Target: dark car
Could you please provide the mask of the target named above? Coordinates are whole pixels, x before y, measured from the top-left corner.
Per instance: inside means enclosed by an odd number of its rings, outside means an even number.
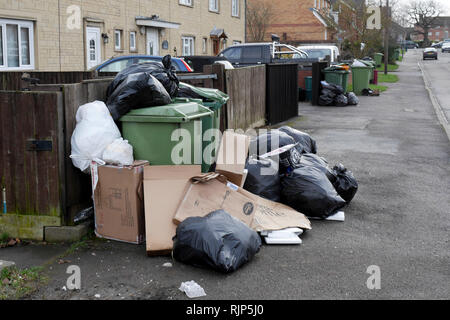
[[[274,63],[310,63],[319,61],[319,58],[308,58],[307,52],[289,45],[274,42],[272,43],[250,43],[235,45],[223,50],[219,55],[219,57],[224,57],[235,67],[242,67]]]
[[[435,43],[431,45],[433,48],[442,48],[442,46],[444,42],[445,41],[440,41],[442,42]]]
[[[134,55],[132,56],[122,56],[115,58],[113,58],[101,64],[94,68],[98,73],[105,72],[119,72],[132,64],[143,63],[154,61],[161,62],[163,57],[158,56]],[[172,57],[172,65],[175,69],[177,73],[189,73],[193,72],[192,68],[181,58],[176,58]]]
[[[426,48],[423,53],[423,60],[429,59],[433,59],[437,60],[438,58],[438,54],[436,48],[430,47],[428,48]]]
[[[194,70],[194,72],[200,73],[203,72],[203,66],[207,65],[211,65],[218,61],[228,61],[225,57],[213,56],[183,56],[184,61]]]

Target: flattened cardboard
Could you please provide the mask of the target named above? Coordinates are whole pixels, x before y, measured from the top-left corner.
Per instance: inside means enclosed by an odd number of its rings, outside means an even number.
[[[190,184],[189,181],[191,177],[201,174],[201,166],[195,165],[181,166],[149,166],[144,169],[144,192],[145,214],[146,236],[146,250],[148,255],[170,254],[173,247],[173,243],[172,239],[175,235],[176,231],[176,226],[173,221],[176,211]]]
[[[95,218],[95,232],[99,237],[131,243],[139,244],[144,241],[145,233],[143,191],[142,183],[144,166],[148,166],[148,161],[135,161],[132,165],[123,167],[110,165],[98,166],[95,171],[97,175],[96,179],[93,179]]]
[[[247,191],[219,178],[205,183],[191,184],[182,202],[179,207],[173,221],[177,224],[192,216],[205,216],[211,212],[219,209],[223,209],[248,225],[256,231],[273,230],[278,230],[292,227],[296,227],[307,230],[311,229],[311,224],[307,217],[293,209],[283,204],[264,199]]]
[[[210,181],[196,184],[191,183],[187,192],[176,213],[174,221],[177,225],[189,217],[196,216],[205,216],[210,213],[217,210],[222,209],[243,222],[249,226],[251,226],[254,214],[255,203],[250,199],[242,195],[239,191],[240,187],[228,182],[224,178],[221,182],[218,178]]]
[[[224,131],[221,142],[217,153],[216,164],[216,172],[220,173],[227,177],[228,180],[238,186],[243,186],[245,181],[246,175],[244,171],[249,150],[250,139],[247,135],[235,133],[232,131]]]
[[[257,207],[251,228],[256,231],[279,230],[289,228],[300,228],[306,230],[311,230],[311,224],[308,218],[303,214],[295,210],[290,207],[280,203],[268,200],[253,194],[246,190],[240,188],[240,192],[257,203]]]

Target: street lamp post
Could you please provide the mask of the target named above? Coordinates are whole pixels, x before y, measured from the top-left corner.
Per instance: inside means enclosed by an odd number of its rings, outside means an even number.
[[[385,22],[385,49],[384,62],[385,66],[384,67],[384,72],[386,76],[388,73],[389,52],[389,33],[390,15],[389,4],[389,0],[386,0],[386,12],[387,18]]]

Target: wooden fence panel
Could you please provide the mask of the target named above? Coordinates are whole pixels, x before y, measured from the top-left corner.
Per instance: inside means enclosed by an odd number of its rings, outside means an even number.
[[[62,114],[62,92],[7,92],[0,92],[0,111],[1,115],[0,126],[0,142],[1,184],[6,187],[7,203],[8,212],[13,213],[53,216],[57,217],[61,215],[60,180],[60,168],[58,164],[61,155],[60,144],[60,137],[58,133],[62,131],[60,118]],[[32,150],[31,141],[45,141],[51,143],[45,151]]]
[[[265,124],[266,112],[266,66],[261,66],[249,67],[230,70],[226,70],[226,92],[231,97],[227,105],[227,109],[228,129],[239,129],[246,130],[250,128],[256,128]]]

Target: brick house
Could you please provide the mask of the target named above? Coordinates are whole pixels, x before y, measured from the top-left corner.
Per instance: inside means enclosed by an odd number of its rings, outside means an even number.
[[[433,42],[437,42],[442,41],[450,38],[450,16],[443,16],[437,18],[435,22],[435,26],[428,31],[428,39]],[[424,35],[422,34],[411,32],[411,40],[418,41],[424,41]],[[420,30],[420,27],[416,26],[414,28],[415,31]]]
[[[263,41],[271,41],[271,35],[275,34],[279,36],[282,42],[296,45],[303,43],[316,43],[333,42],[335,39],[335,35],[332,31],[328,22],[330,18],[334,19],[331,9],[332,0],[283,0],[285,1],[273,2],[273,6],[269,4],[272,18],[270,22],[267,26],[265,36]],[[248,6],[263,5],[271,2],[264,0],[248,0]],[[247,37],[248,42],[255,41]]]
[[[80,71],[87,70],[112,57],[133,54],[163,55],[170,54],[174,56],[189,55],[214,55],[227,46],[245,40],[245,0],[55,0],[2,0],[0,4],[0,71],[25,70],[50,71]]]

